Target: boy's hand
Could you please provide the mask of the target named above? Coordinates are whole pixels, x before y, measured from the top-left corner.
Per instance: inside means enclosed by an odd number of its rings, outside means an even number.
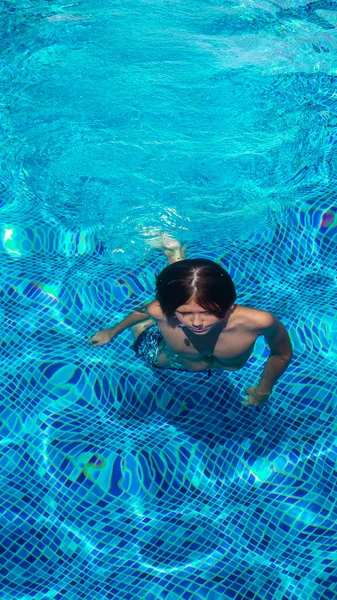
[[[247,394],[248,394],[248,398],[246,400],[242,402],[243,406],[247,406],[251,405],[258,406],[264,405],[268,402],[270,394],[271,393],[267,393],[264,391],[260,391],[258,387],[250,387],[245,390],[246,395]]]
[[[110,340],[114,337],[113,335],[113,331],[110,329],[104,329],[99,331],[90,338],[87,343],[90,345],[97,347],[102,346],[110,342]]]

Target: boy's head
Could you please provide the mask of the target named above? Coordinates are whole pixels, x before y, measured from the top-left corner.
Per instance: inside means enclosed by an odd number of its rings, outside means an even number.
[[[163,269],[156,279],[156,297],[164,313],[167,318],[175,317],[181,324],[188,327],[197,333],[203,333],[209,330],[222,319],[235,302],[236,296],[234,284],[228,272],[218,264],[208,259],[199,258],[182,260],[174,263]]]

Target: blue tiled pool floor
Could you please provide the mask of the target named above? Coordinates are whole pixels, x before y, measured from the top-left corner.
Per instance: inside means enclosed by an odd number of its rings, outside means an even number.
[[[95,330],[118,319],[152,296],[154,274],[166,264],[159,252],[149,251],[147,261],[131,270],[112,266],[102,248],[90,237],[69,235],[63,244],[53,229],[15,227],[3,242],[1,284],[3,336],[2,346],[1,455],[1,599],[92,599],[245,600],[324,600],[336,598],[336,383],[336,282],[334,252],[336,227],[321,228],[321,217],[310,227],[302,225],[303,216],[300,210],[285,227],[242,243],[222,247],[188,247],[188,256],[202,255],[222,262],[236,280],[240,303],[273,311],[288,327],[294,346],[294,361],[277,385],[267,407],[245,409],[241,405],[246,385],[256,383],[268,350],[260,339],[247,366],[239,372],[217,372],[209,379],[202,373],[152,372],[133,356],[131,332],[124,332],[110,345],[100,349],[88,348],[85,341]],[[35,251],[39,242],[44,252]]]

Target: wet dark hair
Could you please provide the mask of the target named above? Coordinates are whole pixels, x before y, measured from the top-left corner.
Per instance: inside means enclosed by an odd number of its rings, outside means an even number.
[[[159,303],[166,317],[171,318],[177,308],[185,304],[193,297],[195,301],[199,305],[219,318],[223,318],[224,315],[234,302],[237,297],[234,284],[228,272],[218,264],[210,260],[201,258],[182,260],[171,264],[162,270],[156,279],[156,299]]]

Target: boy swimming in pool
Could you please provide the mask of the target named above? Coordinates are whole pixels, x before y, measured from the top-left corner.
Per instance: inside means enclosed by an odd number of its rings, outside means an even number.
[[[284,372],[292,359],[292,346],[286,329],[271,313],[235,304],[236,296],[234,284],[229,274],[218,264],[207,259],[185,259],[184,249],[176,240],[164,238],[160,247],[168,258],[168,266],[162,270],[156,279],[156,293],[154,301],[138,309],[113,327],[99,331],[87,342],[93,346],[103,346],[124,330],[131,327],[135,338],[134,349],[137,355],[152,368],[173,369],[187,371],[206,371],[210,374],[212,369],[221,370],[237,370],[243,367],[251,355],[257,338],[263,334],[270,348],[270,354],[267,360],[260,380],[257,386],[245,389],[248,396],[243,405],[262,405],[267,402],[276,381]]]

